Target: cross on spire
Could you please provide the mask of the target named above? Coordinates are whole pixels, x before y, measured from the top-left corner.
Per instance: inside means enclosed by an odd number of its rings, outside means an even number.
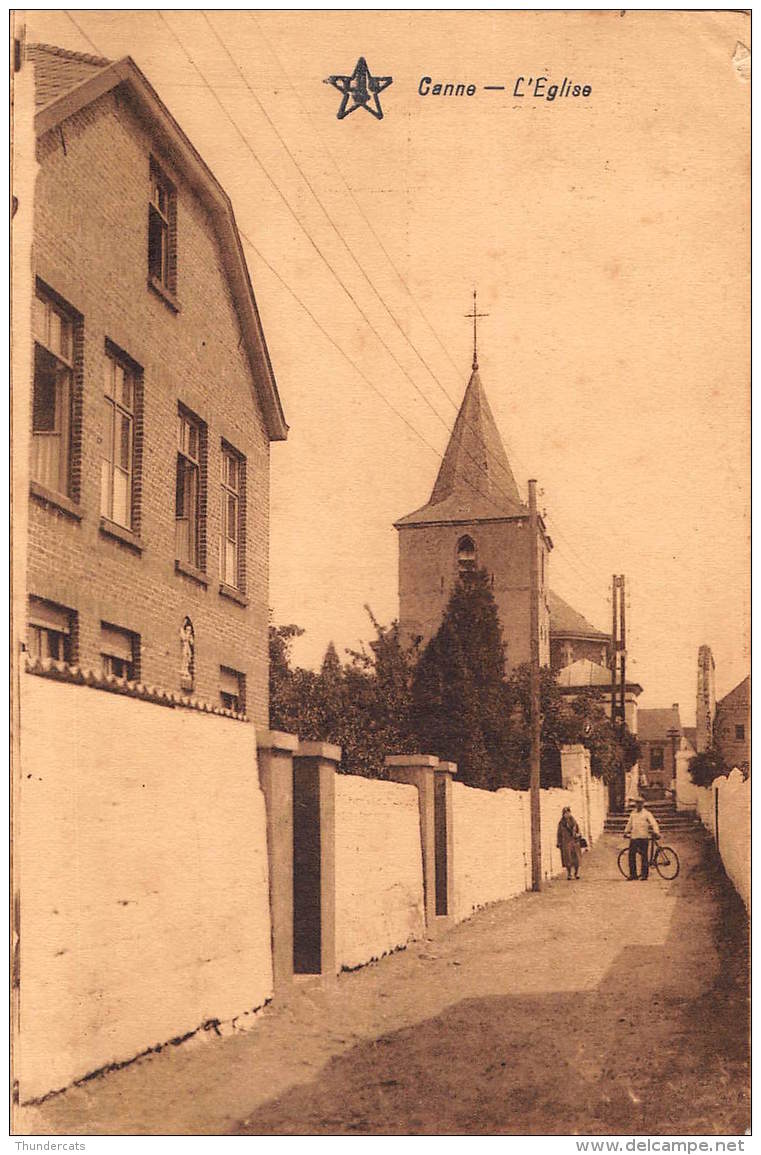
[[[466,314],[465,318],[472,318],[473,322],[473,362],[472,366],[473,370],[478,369],[477,348],[477,319],[481,318],[488,317],[489,313],[479,313],[477,310],[477,292],[474,287],[473,294],[473,309],[472,313]]]

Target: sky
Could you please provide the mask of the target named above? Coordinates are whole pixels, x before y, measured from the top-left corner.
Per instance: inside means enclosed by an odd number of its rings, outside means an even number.
[[[626,575],[628,671],[643,687],[640,706],[680,705],[684,725],[694,722],[698,646],[712,646],[720,696],[749,673],[749,86],[732,60],[749,33],[749,17],[737,12],[77,12],[28,12],[28,40],[135,60],[232,198],[290,432],[287,442],[272,446],[270,596],[274,622],[303,626],[295,660],[314,666],[332,639],[340,653],[373,636],[365,605],[385,624],[398,615],[395,521],[427,501],[471,370],[471,291],[479,292],[481,376],[520,489],[535,476],[552,540],[551,587],[600,628],[609,629],[611,574]],[[339,121],[340,94],[324,78],[351,73],[361,55],[374,75],[393,77],[381,97],[382,121],[359,110]],[[590,85],[589,97],[548,100],[512,96],[517,76]],[[473,97],[420,96],[423,77],[478,86]]]

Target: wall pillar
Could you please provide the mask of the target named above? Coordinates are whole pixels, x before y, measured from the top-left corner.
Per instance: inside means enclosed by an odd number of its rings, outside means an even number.
[[[293,755],[298,746],[298,737],[287,733],[267,730],[257,732],[257,744],[259,779],[266,803],[273,975],[274,989],[278,993],[291,985],[293,977]]]
[[[676,753],[676,807],[678,811],[694,811],[697,807],[697,789],[690,776],[688,768],[691,756],[687,749],[679,749]]]
[[[416,786],[418,791],[426,930],[432,936],[449,924],[453,913],[452,820],[451,778],[457,767],[452,763],[441,763],[434,755],[397,755],[385,757],[390,780]]]
[[[318,974],[328,983],[336,980],[335,889],[335,772],[341,757],[341,748],[325,742],[301,741],[294,755],[293,784],[294,835],[293,840],[294,900],[294,972],[301,974]]]
[[[439,931],[454,923],[454,880],[452,780],[457,771],[457,763],[440,761],[434,769],[434,801],[436,873],[436,926]]]

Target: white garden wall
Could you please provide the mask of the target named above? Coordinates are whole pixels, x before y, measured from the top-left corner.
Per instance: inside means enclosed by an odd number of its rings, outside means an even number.
[[[61,1087],[104,1065],[129,1059],[148,1048],[192,1031],[208,1020],[227,1021],[262,1004],[272,994],[272,980],[265,805],[258,783],[254,726],[188,709],[172,709],[106,692],[29,675],[21,675],[21,800],[16,829],[17,875],[14,881],[20,893],[20,1033],[16,1063],[22,1101]]]
[[[696,787],[699,817],[716,841],[718,834],[718,851],[727,874],[741,897],[747,909],[750,909],[751,869],[751,792],[750,779],[746,780],[740,770],[734,768],[728,776],[715,779],[710,788]],[[718,832],[716,819],[718,809]]]
[[[750,780],[744,778],[741,771],[734,769],[727,778],[721,778],[714,784],[719,800],[719,819],[718,838],[719,852],[726,871],[747,908],[750,909],[751,871],[751,795]]]
[[[530,797],[528,792],[504,789],[493,793],[475,789],[453,781],[452,788],[455,893],[454,916],[458,921],[486,904],[512,897],[531,887],[531,854]],[[557,828],[564,806],[569,805],[591,847],[603,830],[606,811],[606,789],[597,779],[579,779],[568,789],[541,790],[542,865],[544,878],[554,877],[563,870],[556,844]]]
[[[715,834],[715,804],[713,787],[696,787],[696,795],[697,813],[703,825],[709,830],[712,835]]]
[[[424,934],[423,880],[418,793],[416,786],[338,774],[335,779],[336,960],[338,967],[356,967]]]
[[[488,903],[503,900],[523,892],[531,883],[530,848],[530,819],[527,793],[504,789],[493,793],[468,787],[459,782],[452,782],[454,886],[454,917],[458,920],[466,917],[474,910]]]

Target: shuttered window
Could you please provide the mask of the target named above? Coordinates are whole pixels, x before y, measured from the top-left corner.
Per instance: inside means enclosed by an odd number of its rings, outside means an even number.
[[[220,688],[220,698],[222,707],[240,713],[245,712],[245,676],[240,672],[228,667],[222,666],[220,670],[219,684]]]
[[[30,598],[27,634],[27,649],[31,657],[37,659],[51,659],[68,662],[73,661],[72,630],[73,612],[65,608],[37,598]]]
[[[100,649],[103,673],[130,680],[136,680],[138,676],[139,638],[134,633],[106,623],[101,623]]]

